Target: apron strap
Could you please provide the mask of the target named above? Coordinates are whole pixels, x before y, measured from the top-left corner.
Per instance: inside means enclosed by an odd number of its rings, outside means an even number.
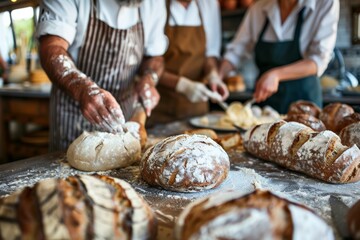
[[[300,11],[298,15],[298,17],[296,27],[294,33],[294,39],[299,39],[301,34],[302,25],[303,21],[303,17],[305,9],[305,7],[303,7]],[[260,40],[258,41],[262,40],[266,30],[269,24],[269,18],[267,17],[266,16],[266,20],[264,25],[261,31],[258,39]]]
[[[263,38],[265,32],[268,26],[269,22],[268,16],[267,18],[266,16],[266,20],[264,25],[261,31],[259,36],[258,41],[261,41]]]
[[[296,39],[300,39],[301,31],[303,23],[303,17],[305,9],[305,7],[303,7],[300,11],[298,15],[297,23],[296,26],[294,34],[294,40]]]

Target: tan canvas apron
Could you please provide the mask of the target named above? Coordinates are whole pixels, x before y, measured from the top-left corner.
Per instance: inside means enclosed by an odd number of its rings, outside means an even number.
[[[133,91],[133,79],[140,65],[143,55],[143,29],[141,21],[129,29],[123,30],[112,28],[102,21],[97,18],[97,11],[96,0],[93,0],[90,15],[87,31],[84,43],[79,52],[79,57],[77,65],[80,71],[88,76],[100,87],[110,92],[120,104],[126,119],[130,118],[133,112],[137,99]],[[82,116],[79,104],[54,85],[52,90],[51,99],[51,104],[50,151],[67,149],[70,143],[78,137],[84,130],[89,131],[98,130]]]
[[[178,26],[176,23],[174,27],[169,25],[170,12],[170,1],[167,0],[167,21],[166,23],[165,32],[169,40],[169,47],[164,56],[165,70],[172,73],[180,76],[184,76],[195,81],[202,81],[203,77],[203,71],[205,63],[206,39],[201,15],[199,9],[199,13],[201,20],[201,26]],[[159,105],[154,110],[151,117],[147,122],[156,123],[162,123],[204,114],[208,111],[208,102],[192,103],[182,94],[180,94],[166,87],[158,86],[158,90],[161,97]]]

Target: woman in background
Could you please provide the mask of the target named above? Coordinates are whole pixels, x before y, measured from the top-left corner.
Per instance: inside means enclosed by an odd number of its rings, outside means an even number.
[[[286,113],[290,104],[295,101],[301,99],[311,101],[322,107],[322,96],[319,78],[326,69],[335,45],[339,15],[339,0],[260,0],[250,7],[234,39],[228,46],[220,70],[220,76],[225,76],[231,70],[236,68],[241,62],[242,58],[254,52],[256,63],[260,73],[257,80],[253,97],[264,105],[270,105],[282,114]]]

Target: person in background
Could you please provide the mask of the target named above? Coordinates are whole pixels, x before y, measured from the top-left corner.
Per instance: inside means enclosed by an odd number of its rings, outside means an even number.
[[[263,105],[270,105],[282,114],[286,113],[290,104],[295,101],[301,99],[311,101],[322,107],[322,96],[319,78],[326,69],[335,45],[339,15],[339,0],[260,0],[250,7],[232,42],[227,47],[220,69],[220,76],[225,77],[228,72],[241,64],[242,58],[254,52],[256,64],[260,73],[255,86],[254,98]]]
[[[164,56],[165,70],[159,82],[158,89],[161,96],[159,105],[155,108],[152,116],[150,122],[164,123],[189,117],[205,114],[208,110],[208,100],[218,101],[223,100],[228,97],[228,90],[217,73],[218,59],[220,56],[221,34],[220,10],[217,0],[166,0],[167,16],[165,31],[169,41],[169,46],[167,51]]]
[[[4,82],[7,82],[8,78],[8,65],[7,63],[0,54],[0,78],[2,78]]]
[[[167,47],[167,39],[163,32],[166,16],[165,4],[157,0],[110,0],[106,1],[96,0],[83,1],[79,0],[44,0],[41,4],[40,16],[36,34],[40,43],[39,47],[42,66],[53,83],[51,95],[51,105],[50,150],[65,150],[73,140],[79,136],[84,130],[88,131],[97,130],[112,132],[119,132],[123,131],[122,125],[132,116],[139,101],[144,107],[148,116],[159,101],[159,95],[155,87],[157,80],[163,69],[163,56]]]

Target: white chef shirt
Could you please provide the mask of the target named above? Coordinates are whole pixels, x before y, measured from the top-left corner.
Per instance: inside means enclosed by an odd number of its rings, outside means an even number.
[[[40,15],[36,33],[37,38],[43,35],[56,35],[66,40],[70,45],[69,52],[76,62],[79,50],[82,45],[86,35],[87,26],[89,21],[92,0],[43,0],[41,4]],[[144,35],[145,55],[150,56],[156,56],[163,55],[167,49],[168,43],[167,37],[164,33],[164,28],[166,20],[166,9],[164,1],[154,0],[144,0],[140,9],[141,18],[143,23]],[[132,7],[120,7],[117,0],[97,0],[98,12],[98,18],[113,28],[120,29],[127,29],[137,24],[139,18],[138,13],[138,8]]]
[[[260,0],[253,5],[248,11],[232,42],[227,46],[224,58],[228,60],[235,66],[239,65],[244,57],[248,57],[253,51],[265,22],[267,16],[269,19],[269,25],[263,37],[263,41],[284,41],[293,39],[296,23],[298,18],[298,14],[303,7],[306,7],[304,14],[304,19],[301,32],[300,43],[300,51],[304,59],[311,59],[317,64],[318,70],[317,75],[321,76],[326,69],[331,57],[335,45],[339,15],[339,0],[298,0],[298,4],[286,20],[282,26],[281,22],[280,11],[277,0]]]
[[[220,57],[221,41],[221,23],[220,8],[217,0],[197,0],[198,6],[195,1],[191,1],[187,9],[176,0],[171,0],[171,4],[170,8],[171,14],[169,20],[169,25],[172,26],[176,25],[183,26],[201,26],[201,18],[200,20],[198,5],[199,7],[201,16],[203,20],[203,24],[206,36],[206,57]]]

